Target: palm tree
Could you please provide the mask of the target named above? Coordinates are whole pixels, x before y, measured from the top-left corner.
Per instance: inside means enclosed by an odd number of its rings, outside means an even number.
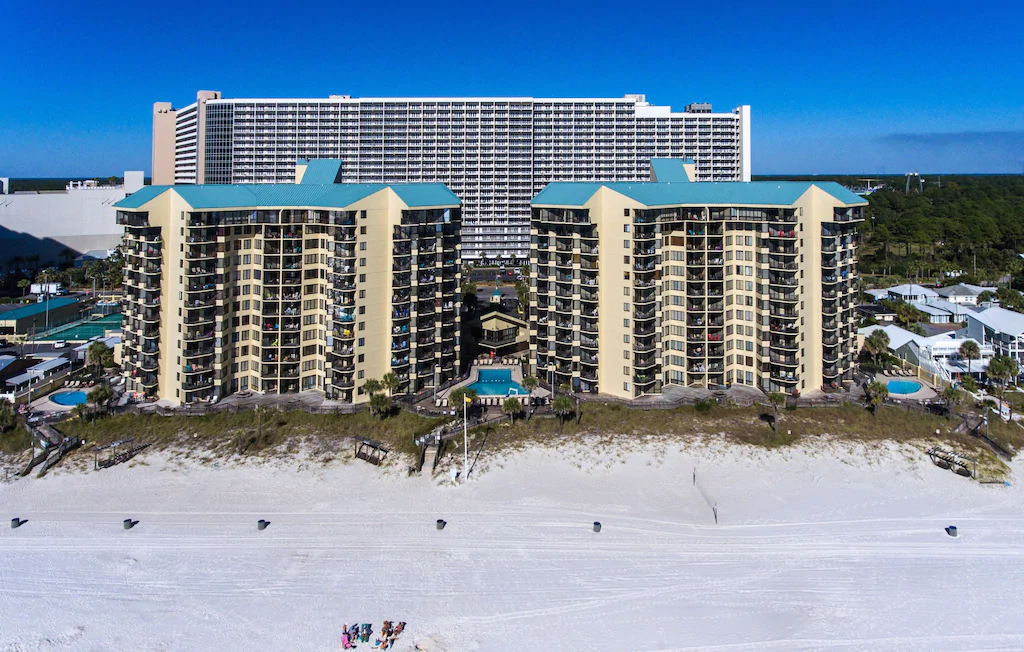
[[[561,425],[568,416],[574,414],[576,408],[574,403],[568,396],[559,396],[552,402],[552,410],[559,418]]]
[[[0,432],[5,432],[13,428],[16,422],[16,417],[13,406],[9,400],[5,398],[0,398]]]
[[[392,371],[390,371],[382,377],[381,384],[382,388],[387,391],[389,396],[393,395],[394,391],[399,387],[400,382],[398,376]]]
[[[460,407],[468,401],[471,405],[477,398],[477,392],[474,390],[463,386],[452,391],[448,398],[450,407]]]
[[[376,393],[371,395],[370,404],[370,409],[371,413],[376,414],[379,420],[382,420],[384,416],[390,412],[392,408],[392,403],[390,397],[382,393]]]
[[[366,380],[362,386],[362,390],[366,393],[370,395],[371,397],[382,390],[382,383],[375,379],[371,378]]]
[[[82,403],[75,405],[72,409],[72,414],[80,420],[84,421],[88,410],[87,405]]]
[[[18,281],[17,286],[23,290],[23,299],[25,298],[28,289],[31,285],[31,281],[28,279],[22,279]]]
[[[868,384],[866,388],[869,396],[869,400],[872,407],[873,415],[877,418],[878,409],[885,401],[888,397],[889,393],[888,389],[886,385],[876,380]]]
[[[72,262],[76,255],[74,251],[67,247],[64,247],[60,253],[60,256],[66,265],[70,264]]]
[[[532,415],[532,392],[539,386],[539,382],[538,378],[532,375],[527,375],[522,380],[521,386],[528,391],[528,404],[529,408],[527,418],[528,420]]]
[[[502,404],[502,411],[510,416],[510,423],[514,424],[515,415],[522,411],[522,405],[519,399],[514,397],[507,397]]]
[[[111,351],[104,342],[97,340],[90,344],[87,350],[88,363],[94,366],[97,374],[98,374],[111,356]]]
[[[873,363],[876,368],[878,365],[877,359],[879,354],[887,352],[890,343],[890,339],[887,332],[879,328],[870,333],[865,340],[864,347],[873,357]]]
[[[114,394],[110,386],[104,383],[96,386],[88,393],[87,400],[91,403],[98,406],[102,405],[113,398]]]
[[[948,410],[948,417],[951,418],[956,408],[964,399],[964,393],[952,385],[949,385],[944,388],[942,395]]]
[[[1019,374],[1019,366],[1015,358],[1009,356],[999,355],[992,358],[989,362],[987,370],[987,374],[991,380],[998,382],[1000,386],[999,395],[1000,403],[1002,403],[1006,388],[1010,381],[1016,378]]]
[[[980,358],[980,347],[976,341],[969,339],[961,344],[958,351],[960,357],[968,360],[968,375],[971,375],[971,360]]]

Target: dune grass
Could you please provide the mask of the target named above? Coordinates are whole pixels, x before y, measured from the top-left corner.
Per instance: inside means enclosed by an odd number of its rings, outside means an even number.
[[[21,425],[6,432],[0,433],[0,453],[11,455],[16,455],[25,451],[31,446],[32,440],[31,434]]]
[[[778,433],[771,428],[771,410],[764,407],[681,407],[669,410],[637,410],[614,404],[584,402],[579,425],[571,418],[563,422],[551,415],[535,415],[529,421],[521,418],[471,430],[471,447],[483,447],[492,453],[577,439],[613,445],[625,438],[637,441],[648,439],[697,439],[711,437],[772,449],[821,438],[854,442],[891,441],[924,445],[941,444],[978,459],[980,468],[990,477],[999,477],[1008,470],[986,445],[971,436],[952,432],[960,421],[891,407],[881,407],[877,416],[857,405],[829,408],[779,409]],[[365,437],[382,441],[394,451],[413,459],[419,453],[413,439],[430,431],[444,421],[397,411],[383,421],[366,412],[349,415],[328,415],[272,411],[265,412],[260,433],[254,411],[197,416],[122,415],[99,418],[95,421],[74,420],[60,424],[59,429],[98,446],[131,436],[160,448],[202,451],[205,456],[254,455],[295,452],[303,445],[322,460],[349,453],[353,437]],[[990,438],[1014,452],[1024,447],[1024,429],[997,419],[990,424]],[[27,433],[0,437],[0,451],[19,452],[28,446]]]
[[[882,407],[877,416],[857,405],[828,408],[779,409],[778,433],[771,428],[771,409],[758,407],[714,407],[708,412],[690,406],[668,410],[635,410],[617,404],[581,403],[581,419],[578,426],[573,418],[562,423],[553,416],[535,416],[528,422],[520,419],[513,425],[492,426],[488,447],[522,448],[537,443],[591,436],[606,437],[611,445],[619,437],[687,438],[720,437],[736,442],[772,449],[826,437],[841,441],[860,442],[885,441],[945,445],[977,458],[987,474],[999,477],[1008,470],[987,445],[970,435],[952,432],[960,422],[933,415],[890,407]],[[1024,447],[1024,428],[996,420],[991,423],[991,438],[1010,450],[1016,451]],[[477,429],[475,440],[480,441],[482,429]]]
[[[299,411],[291,412],[266,411],[260,428],[254,411],[197,416],[121,415],[100,418],[95,421],[74,420],[60,424],[59,428],[67,434],[77,435],[91,444],[102,445],[131,436],[140,442],[148,442],[157,447],[200,446],[215,452],[245,454],[261,453],[281,447],[293,447],[303,441],[313,441],[336,448],[342,444],[348,445],[355,436],[379,440],[397,452],[416,454],[415,437],[430,432],[440,421],[397,411],[391,417],[380,420],[366,412],[348,415],[311,414]]]

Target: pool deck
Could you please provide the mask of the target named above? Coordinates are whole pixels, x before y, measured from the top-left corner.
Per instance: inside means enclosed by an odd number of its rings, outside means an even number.
[[[510,370],[512,381],[522,386],[523,375],[521,365],[490,364],[482,366],[474,365],[469,378],[440,393],[437,400],[437,406],[442,407],[448,407],[448,396],[456,389],[470,385],[480,380],[478,370]],[[502,395],[479,396],[479,402],[484,405],[499,405],[505,400],[506,396]],[[544,399],[550,395],[549,391],[539,387],[532,392],[534,398]],[[520,399],[526,399],[528,395],[522,395]]]
[[[902,394],[890,393],[889,398],[895,400],[903,400],[928,401],[938,397],[937,393],[927,382],[920,378],[915,376],[895,376],[884,374],[876,374],[875,380],[887,385],[888,381],[910,381],[920,383],[921,389],[913,393],[907,394]]]

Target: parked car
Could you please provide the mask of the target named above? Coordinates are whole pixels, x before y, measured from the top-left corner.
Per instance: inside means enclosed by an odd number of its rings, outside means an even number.
[[[59,349],[64,348],[67,346],[67,342],[64,340],[58,340],[54,342],[53,347],[55,349]]]
[[[7,348],[11,346],[9,341],[6,339],[0,338],[0,348]]]

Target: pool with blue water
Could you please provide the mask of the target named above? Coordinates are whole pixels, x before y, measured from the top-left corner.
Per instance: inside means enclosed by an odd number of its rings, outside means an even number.
[[[480,396],[491,396],[526,395],[527,391],[520,385],[512,380],[511,369],[493,369],[489,370],[479,369],[477,380],[466,387],[475,391]]]
[[[908,380],[891,380],[887,382],[887,387],[890,394],[895,395],[906,395],[915,393],[921,390],[923,386],[920,382]]]
[[[86,393],[81,391],[66,391],[53,394],[49,397],[49,400],[59,405],[66,406],[73,406],[86,403],[87,399]]]

